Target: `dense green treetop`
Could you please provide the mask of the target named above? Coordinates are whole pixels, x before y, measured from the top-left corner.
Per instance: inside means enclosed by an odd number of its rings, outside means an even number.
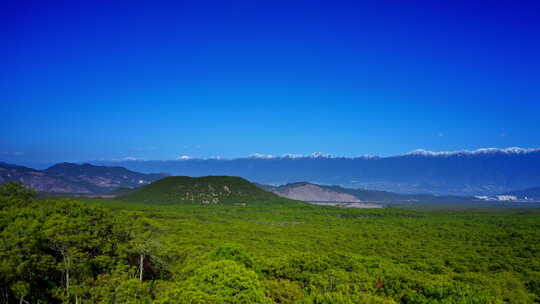
[[[512,303],[540,303],[540,212],[536,210],[426,211],[397,209],[357,210],[268,201],[263,204],[247,202],[247,206],[230,204],[147,204],[140,201],[86,199],[82,201],[37,199],[33,192],[16,183],[0,186],[0,303],[155,303],[162,304],[191,303],[329,303],[437,303],[441,304]],[[231,192],[236,191],[234,180],[223,179]],[[210,179],[215,192],[220,184]],[[239,187],[238,193],[251,189]]]

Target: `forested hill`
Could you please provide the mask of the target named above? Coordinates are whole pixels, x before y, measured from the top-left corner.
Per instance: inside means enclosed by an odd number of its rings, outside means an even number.
[[[197,178],[182,176],[173,176],[164,178],[153,183],[140,188],[135,191],[119,197],[121,200],[133,202],[141,202],[151,204],[230,204],[243,205],[247,204],[265,202],[286,201],[286,200],[270,192],[264,190],[244,179],[239,177],[223,176],[210,176]]]

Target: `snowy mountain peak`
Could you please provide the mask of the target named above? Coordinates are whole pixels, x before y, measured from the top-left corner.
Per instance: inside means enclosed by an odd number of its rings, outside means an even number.
[[[321,152],[315,152],[311,154],[310,153],[309,157],[314,158],[329,158],[333,157],[329,154]]]
[[[436,152],[422,149],[415,150],[404,155],[427,156],[444,156],[467,155],[495,154],[524,154],[536,152],[540,152],[540,148],[530,149],[521,148],[517,147],[511,147],[507,148],[485,148],[474,150],[449,151]]]
[[[310,154],[285,154],[280,158],[289,158],[293,159],[304,158],[331,158],[333,157],[329,154],[324,153],[320,152],[314,152]]]
[[[276,156],[269,154],[267,154],[255,153],[250,155],[246,158],[261,159],[271,159],[276,157]]]

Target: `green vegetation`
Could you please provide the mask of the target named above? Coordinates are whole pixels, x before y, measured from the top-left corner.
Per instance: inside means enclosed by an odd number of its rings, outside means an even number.
[[[210,176],[197,178],[182,176],[176,176],[172,177],[167,177],[122,196],[121,200],[132,202],[137,202],[149,204],[229,204],[244,205],[252,203],[288,201],[272,193],[263,190],[243,178],[226,176]]]
[[[231,192],[244,194],[247,205],[234,205],[241,195],[216,204],[185,204],[170,193],[146,192],[135,201],[129,201],[127,196],[119,200],[86,199],[81,202],[69,200],[41,200],[18,184],[5,184],[0,190],[0,303],[305,303],[540,303],[540,212],[533,210],[494,210],[462,211],[387,209],[345,209],[315,206],[292,201],[254,204],[247,191],[230,187]],[[175,193],[183,198],[183,188]]]

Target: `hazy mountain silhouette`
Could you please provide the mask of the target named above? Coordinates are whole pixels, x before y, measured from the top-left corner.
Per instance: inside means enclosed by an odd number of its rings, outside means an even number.
[[[278,157],[263,155],[234,159],[200,159],[184,157],[184,159],[165,161],[143,161],[139,160],[121,161],[99,161],[93,163],[108,165],[118,165],[140,172],[164,172],[174,175],[203,176],[210,175],[225,175],[240,176],[256,183],[277,185],[305,181],[319,184],[336,185],[352,188],[362,188],[403,193],[427,193],[445,195],[462,195],[497,194],[519,189],[531,188],[540,185],[540,149],[528,149],[511,148],[509,149],[485,149],[473,151],[445,152],[416,151],[408,154],[389,157],[378,157],[368,156],[352,158],[334,157],[320,154],[303,156],[299,155],[289,155]]]

